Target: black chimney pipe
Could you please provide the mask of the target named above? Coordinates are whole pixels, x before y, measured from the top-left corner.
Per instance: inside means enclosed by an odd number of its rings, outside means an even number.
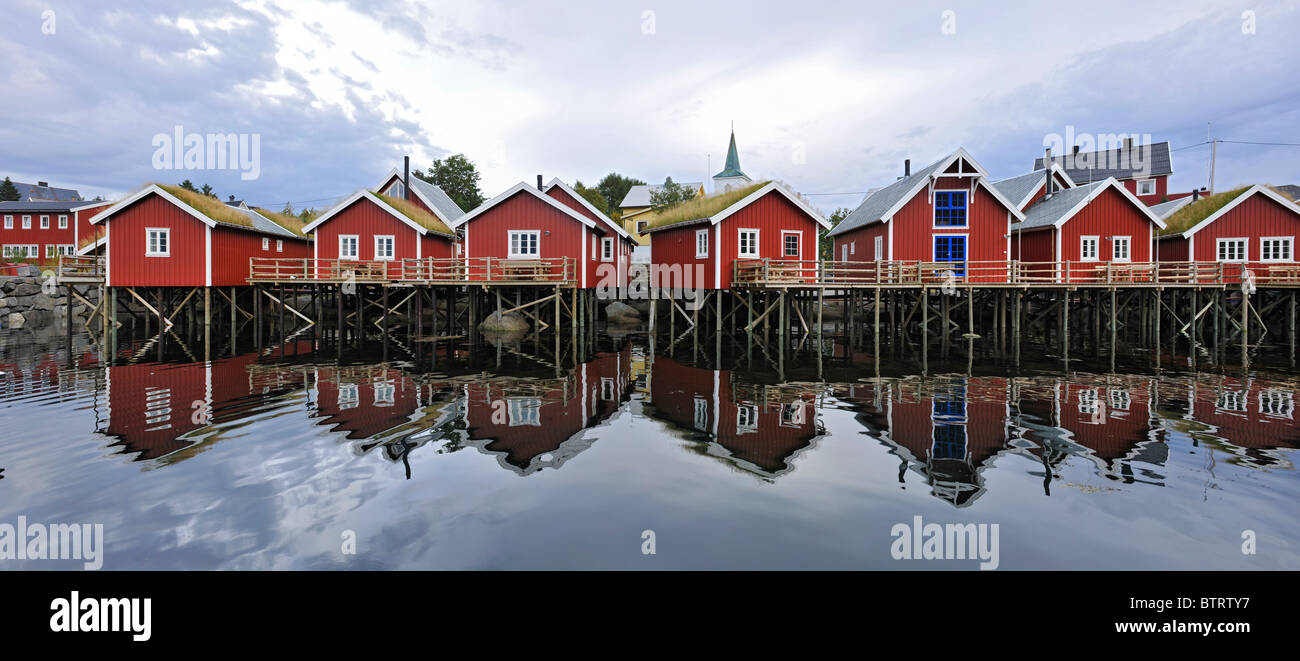
[[[1045,149],[1044,167],[1045,171],[1045,197],[1050,197],[1053,193],[1052,160],[1051,148],[1049,147]]]
[[[1199,200],[1199,195],[1200,191],[1198,190],[1193,190],[1192,195],[1193,202],[1195,202]]]
[[[904,176],[910,176],[910,159],[905,159],[905,165],[904,169],[905,171]]]
[[[538,173],[537,178],[537,187],[539,191],[543,191],[543,175]]]
[[[409,155],[404,157],[403,184],[403,191],[404,199],[410,201],[409,182],[410,171],[409,166]]]

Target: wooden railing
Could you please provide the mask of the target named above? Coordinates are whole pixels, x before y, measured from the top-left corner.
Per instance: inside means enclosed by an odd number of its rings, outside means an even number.
[[[1300,263],[1180,262],[1048,262],[986,261],[949,262],[895,261],[866,262],[785,260],[764,258],[736,260],[733,264],[733,284],[737,286],[787,286],[807,284],[855,286],[943,284],[966,285],[1006,285],[1021,286],[1062,284],[1081,285],[1238,285],[1250,279],[1258,286],[1300,286]]]
[[[103,280],[105,273],[103,258],[98,256],[87,256],[61,255],[57,264],[56,280],[77,281],[99,281]]]
[[[400,262],[302,258],[264,258],[252,257],[250,261],[249,281],[266,282],[340,282],[379,283],[394,280],[400,275]]]
[[[577,260],[571,257],[528,259],[474,258],[432,258],[377,261],[304,258],[266,258],[252,257],[250,261],[249,282],[266,282],[392,283],[401,282],[446,283],[464,283],[472,281],[488,281],[508,283],[572,283],[577,281]]]

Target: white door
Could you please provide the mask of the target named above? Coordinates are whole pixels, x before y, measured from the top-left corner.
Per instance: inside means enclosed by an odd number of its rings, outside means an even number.
[[[849,249],[847,244],[843,244],[841,247],[841,261],[848,261]]]

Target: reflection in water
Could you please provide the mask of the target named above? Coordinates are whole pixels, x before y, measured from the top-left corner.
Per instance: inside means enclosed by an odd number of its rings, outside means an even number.
[[[137,363],[101,368],[92,352],[62,360],[52,353],[0,354],[0,431],[4,432],[4,517],[33,507],[77,514],[81,497],[49,485],[16,492],[24,471],[39,472],[52,446],[71,454],[60,469],[112,498],[117,482],[95,477],[105,459],[146,469],[153,480],[141,485],[162,504],[187,495],[197,472],[234,485],[230,494],[206,492],[233,519],[240,519],[237,494],[249,483],[307,510],[340,519],[395,481],[416,485],[431,503],[466,499],[487,482],[500,498],[467,515],[506,520],[543,492],[565,513],[610,499],[622,503],[595,517],[565,517],[563,525],[616,526],[629,508],[650,519],[659,509],[687,517],[763,497],[747,490],[757,485],[794,503],[820,493],[838,508],[893,523],[933,504],[950,513],[979,511],[985,520],[1024,515],[1030,528],[1101,513],[1120,501],[1131,511],[1159,502],[1189,507],[1237,476],[1277,474],[1294,486],[1293,450],[1300,445],[1295,419],[1295,386],[1291,381],[1214,375],[1156,376],[1078,373],[1067,376],[997,376],[941,375],[865,378],[832,383],[775,381],[770,374],[698,367],[668,355],[650,356],[639,337],[605,337],[575,366],[530,359],[522,347],[431,347],[426,360],[374,362],[362,355],[346,356],[303,339],[278,349],[200,363]],[[762,499],[761,511],[731,510],[732,521],[753,517],[747,536],[778,535],[782,517],[804,517],[808,509]],[[1070,508],[1015,514],[996,495],[1018,497],[1071,503]],[[258,540],[286,525],[287,515],[259,514],[260,520],[218,526],[254,528]],[[1231,487],[1236,508],[1270,498],[1247,479]],[[223,566],[255,548],[208,552],[193,567]],[[61,446],[13,433],[27,427],[49,429]],[[673,489],[700,494],[696,510],[683,509]],[[515,488],[481,473],[529,477]],[[308,515],[284,536],[313,528]],[[672,486],[652,491],[646,472]],[[330,473],[329,488],[303,486]],[[451,519],[420,524],[436,532]],[[49,424],[54,409],[68,424]],[[294,488],[278,482],[298,472]]]

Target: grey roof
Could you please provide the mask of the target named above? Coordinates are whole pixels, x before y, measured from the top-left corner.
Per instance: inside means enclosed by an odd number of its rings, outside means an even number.
[[[302,239],[305,238],[292,232],[251,209],[240,207],[230,207],[234,210],[249,216],[252,220],[252,228],[224,222],[217,219],[212,219],[219,224],[245,230],[251,229],[258,232],[280,236],[284,236],[288,238]]]
[[[244,199],[237,199],[239,200],[228,201],[224,202],[227,206],[236,207],[242,207],[246,208],[247,206]]]
[[[434,206],[437,213],[443,216],[443,220],[449,224],[454,222],[466,213],[437,185],[423,180],[413,174],[410,179],[411,186],[420,192]]]
[[[838,235],[881,220],[883,215],[907,195],[919,183],[927,179],[942,164],[949,160],[956,152],[948,154],[909,176],[900,178],[893,183],[879,189],[865,198],[858,208],[854,211],[829,232],[830,236]]]
[[[634,208],[651,206],[650,196],[652,192],[656,192],[662,189],[662,184],[650,184],[648,185],[639,185],[631,187],[625,197],[619,205],[620,208]],[[698,190],[703,186],[703,182],[674,182],[681,186],[688,186]]]
[[[1172,174],[1169,142],[1160,142],[1091,152],[1082,152],[1053,158],[1074,182],[1081,184],[1103,181],[1111,176],[1120,181]],[[1038,171],[1044,167],[1043,156],[1034,160],[1033,168]]]
[[[1035,229],[1054,225],[1061,218],[1098,188],[1107,183],[1103,181],[1058,191],[1048,198],[1041,199],[1028,207],[1025,211],[1025,220],[1011,225],[1013,230],[1024,230]]]
[[[1045,179],[1045,170],[1039,168],[1038,170],[992,183],[994,187],[1014,204],[1019,204],[1029,195],[1040,186]]]
[[[1192,196],[1185,197],[1149,206],[1150,211],[1159,218],[1163,220],[1176,211],[1186,205],[1192,202]]]
[[[112,204],[108,201],[94,202],[77,200],[57,201],[39,200],[41,201],[10,201],[0,202],[0,211],[17,212],[25,211],[42,212],[69,212],[73,209],[95,204]]]
[[[1274,187],[1278,190],[1284,193],[1284,195],[1288,196],[1292,199],[1300,202],[1300,185],[1293,185],[1281,185]]]
[[[77,201],[82,199],[77,190],[24,183],[13,181],[12,183],[17,189],[23,201],[37,201],[41,200],[54,201]]]

